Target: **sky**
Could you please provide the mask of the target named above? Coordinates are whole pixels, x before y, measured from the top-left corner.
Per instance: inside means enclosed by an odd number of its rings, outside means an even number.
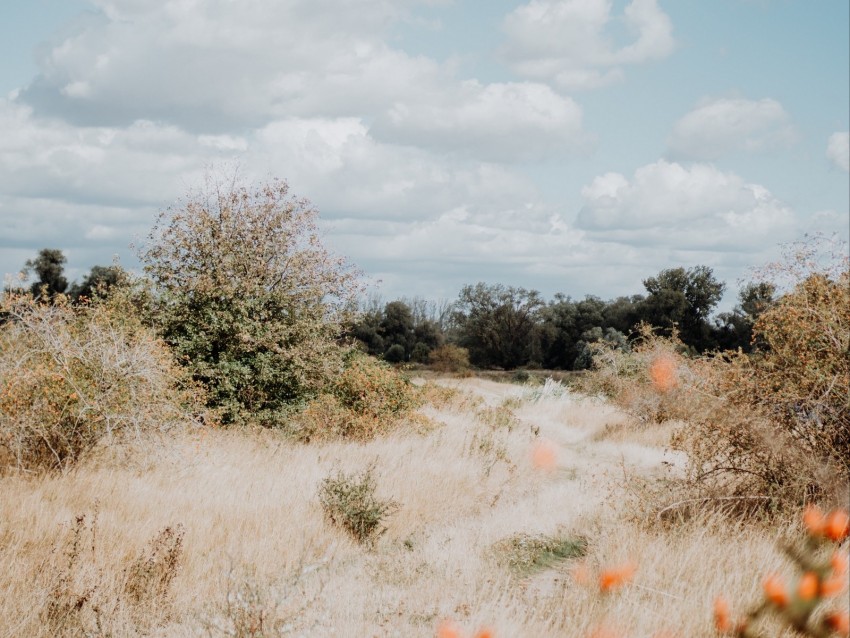
[[[15,0],[0,3],[0,274],[14,274],[43,247],[63,249],[69,279],[79,279],[95,264],[140,268],[131,244],[143,241],[159,212],[203,184],[205,172],[237,170],[249,184],[277,177],[319,208],[326,245],[358,266],[383,298],[453,299],[464,284],[498,283],[580,298],[591,293],[606,299],[643,292],[642,280],[666,268],[708,265],[727,285],[726,308],[755,268],[777,258],[782,244],[819,232],[847,239],[850,222],[850,4],[845,0],[272,0]]]

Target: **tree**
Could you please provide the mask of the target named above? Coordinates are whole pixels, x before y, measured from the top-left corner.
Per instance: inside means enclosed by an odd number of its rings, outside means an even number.
[[[205,189],[191,194],[172,208],[162,211],[139,255],[156,289],[155,318],[164,338],[209,390],[211,406],[220,409],[224,423],[239,423],[250,419],[265,425],[281,424],[294,405],[315,395],[342,366],[341,352],[336,343],[359,291],[358,274],[343,258],[334,257],[322,246],[317,227],[317,212],[308,201],[289,196],[287,183],[277,180],[247,188],[233,180],[227,185],[209,178]]]
[[[642,314],[644,319],[654,326],[669,329],[674,323],[679,325],[681,337],[684,342],[700,351],[707,349],[713,345],[711,330],[708,320],[711,311],[721,299],[726,285],[716,280],[711,269],[701,265],[690,269],[676,268],[663,270],[655,277],[650,277],[642,282],[649,294],[642,304]]]
[[[29,260],[25,263],[24,271],[27,275],[33,270],[39,279],[31,285],[31,290],[34,296],[46,295],[47,298],[52,298],[58,294],[64,293],[68,287],[68,282],[64,275],[64,265],[67,260],[61,250],[44,248],[40,250],[36,258]]]
[[[409,306],[404,301],[392,301],[385,306],[379,332],[383,339],[386,349],[385,357],[389,361],[396,362],[408,360],[412,352],[415,337],[414,330],[413,315]],[[395,346],[400,346],[394,350],[392,357],[396,360],[388,359],[386,355]]]
[[[768,282],[757,282],[745,285],[739,292],[739,303],[732,312],[720,314],[716,320],[719,345],[724,349],[740,349],[746,352],[751,352],[755,346],[753,328],[759,317],[775,303],[776,286]]]
[[[524,289],[479,283],[474,286],[468,285],[461,290],[456,307],[455,317],[461,346],[468,348],[472,360],[476,365],[491,366],[513,369],[528,362],[532,346],[532,338],[539,312],[543,302],[538,292]]]
[[[116,263],[111,266],[103,266],[95,265],[79,284],[75,283],[70,287],[69,294],[74,301],[82,299],[91,299],[96,296],[106,296],[112,288],[126,284],[129,280],[129,274]]]

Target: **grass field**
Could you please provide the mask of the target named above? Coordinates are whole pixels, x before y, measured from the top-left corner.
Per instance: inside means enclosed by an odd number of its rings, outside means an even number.
[[[577,397],[558,385],[528,387],[480,379],[442,380],[435,401],[421,410],[428,418],[366,443],[296,444],[269,432],[207,430],[147,444],[124,453],[109,449],[65,475],[0,478],[0,636],[281,636],[400,637],[435,636],[442,622],[452,621],[466,636],[487,627],[498,637],[713,636],[712,601],[721,592],[742,609],[759,598],[763,573],[792,573],[776,542],[798,533],[797,524],[737,524],[719,516],[697,515],[690,521],[668,526],[623,495],[642,479],[678,471],[684,460],[664,450],[671,425],[636,426],[628,417],[600,401]],[[358,472],[372,466],[378,498],[395,500],[398,509],[384,519],[385,532],[366,545],[327,521],[317,494],[323,479],[337,472]],[[631,584],[602,595],[595,581],[600,569],[632,562],[638,568]]]

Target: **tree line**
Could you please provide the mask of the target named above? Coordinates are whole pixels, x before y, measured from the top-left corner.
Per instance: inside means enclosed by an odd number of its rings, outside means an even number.
[[[729,349],[753,350],[752,329],[755,320],[774,302],[775,286],[764,282],[746,284],[740,291],[733,311],[711,316],[725,289],[725,284],[717,280],[709,266],[666,269],[643,281],[645,292],[608,300],[590,294],[580,300],[558,293],[548,303],[538,291],[498,284],[479,283],[463,286],[456,300],[428,301],[418,297],[398,299],[385,303],[374,297],[365,301],[341,336],[353,339],[370,354],[392,363],[427,363],[432,352],[448,343],[467,349],[471,364],[484,368],[514,369],[521,367],[572,370],[587,369],[591,364],[590,344],[601,340],[626,350],[635,327],[642,322],[651,325],[664,335],[674,331],[692,353]],[[81,281],[69,283],[64,274],[65,255],[58,249],[43,249],[25,264],[24,273],[36,276],[30,287],[33,294],[48,298],[65,293],[74,303],[102,294],[126,281],[129,275],[117,265],[93,267]]]
[[[775,287],[767,283],[751,283],[740,289],[737,306],[731,311],[712,316],[712,312],[722,297],[725,287],[707,266],[667,269],[643,281],[644,293],[607,300],[592,295],[576,300],[560,293],[547,302],[538,291],[498,284],[479,283],[464,286],[455,301],[430,302],[417,298],[396,300],[382,305],[373,299],[365,307],[349,332],[370,354],[394,362],[427,362],[430,353],[447,342],[468,349],[471,363],[479,367],[510,369],[522,367],[571,370],[587,369],[592,362],[589,344],[602,340],[626,350],[637,325],[645,322],[667,336],[674,330],[691,353],[740,348],[746,352],[752,351],[752,327],[759,315],[774,303]]]

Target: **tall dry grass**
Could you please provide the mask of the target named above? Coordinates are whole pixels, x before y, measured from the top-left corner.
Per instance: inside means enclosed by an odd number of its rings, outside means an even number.
[[[738,601],[757,598],[764,570],[790,573],[791,567],[776,542],[799,532],[793,522],[772,527],[732,524],[719,517],[694,518],[687,524],[646,526],[630,521],[608,497],[625,472],[644,477],[661,472],[666,460],[676,472],[683,461],[659,447],[655,438],[632,428],[628,417],[612,407],[551,387],[546,392],[468,378],[449,382],[454,388],[428,389],[430,427],[415,423],[368,442],[334,441],[301,445],[269,432],[205,430],[201,433],[176,435],[169,448],[137,448],[134,464],[118,463],[107,456],[89,460],[64,475],[0,478],[0,636],[368,636],[431,637],[446,618],[469,634],[485,626],[497,637],[585,637],[612,624],[632,636],[712,636],[713,597],[720,592]],[[327,476],[358,472],[373,466],[377,497],[395,500],[400,507],[384,521],[387,531],[369,548],[326,520],[318,498],[319,487]],[[520,574],[506,566],[503,540],[519,536],[586,539],[586,555]],[[639,565],[632,583],[602,597],[594,580],[602,569],[627,561]],[[150,566],[148,583],[160,583],[173,567],[173,578],[154,595],[128,596],[128,585],[138,564]],[[80,607],[65,623],[44,621],[57,592]],[[77,517],[85,514],[86,525],[74,564],[68,568]],[[166,528],[181,534],[179,552],[160,538]],[[542,444],[548,451],[546,464],[534,453]]]

